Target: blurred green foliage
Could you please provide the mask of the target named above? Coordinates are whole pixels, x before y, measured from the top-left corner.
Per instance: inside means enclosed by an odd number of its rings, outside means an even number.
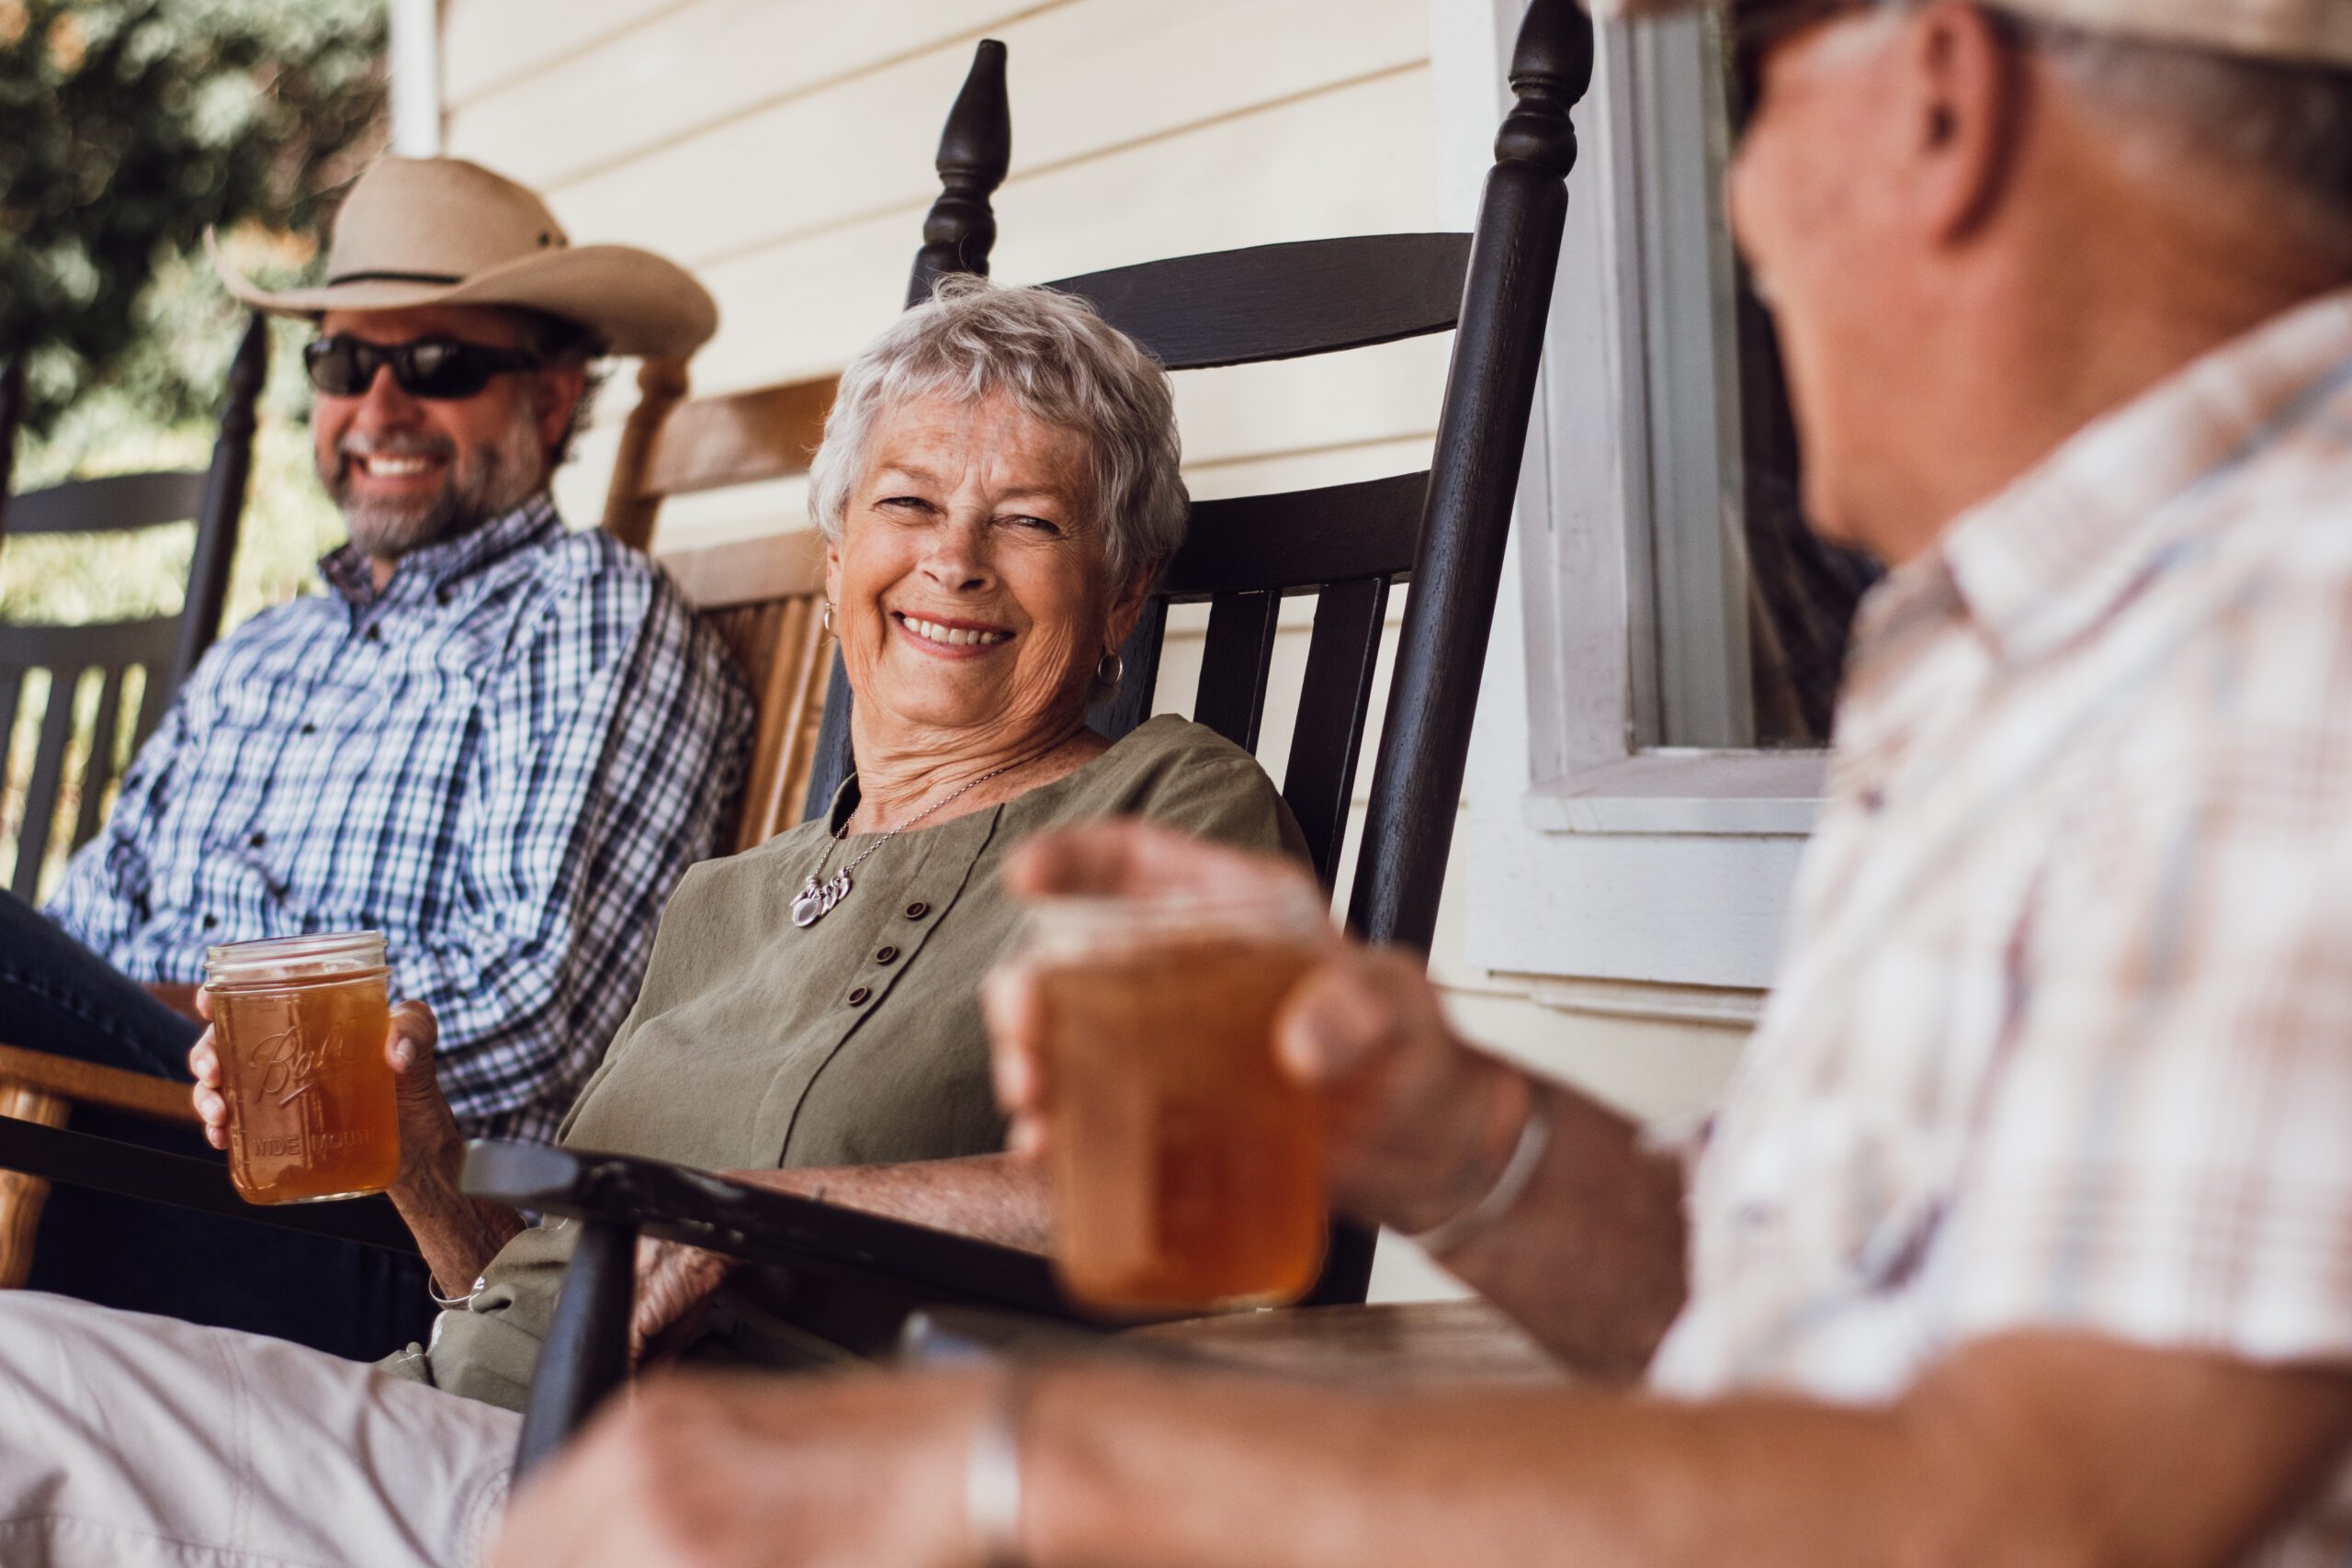
[[[0,344],[28,344],[29,412],[13,478],[20,491],[110,471],[203,467],[244,310],[223,290],[199,247],[204,227],[216,223],[239,267],[270,287],[315,277],[331,201],[384,145],[384,0],[0,0]],[[302,589],[317,556],[341,536],[339,524],[311,474],[305,425],[310,401],[296,351],[306,326],[275,322],[271,366],[229,612],[232,622]],[[179,603],[192,529],[117,539],[18,539],[0,548],[0,619],[64,621],[169,612]]]
[[[386,17],[379,0],[0,0],[0,351],[30,350],[28,429],[42,434],[96,382],[133,391],[163,424],[208,413],[220,383],[185,353],[186,314],[149,293],[173,263],[195,256],[205,227],[246,225],[282,237],[261,272],[300,273],[314,256],[328,202],[380,148]]]
[[[268,288],[312,280],[320,272],[331,202],[384,147],[384,0],[0,0],[0,357],[25,353],[30,405],[11,481],[19,491],[110,472],[206,466],[229,362],[246,318],[202,255],[201,233],[214,224],[240,268]],[[274,322],[270,367],[227,611],[229,625],[315,585],[314,562],[344,532],[311,468],[307,423],[311,398],[298,359],[307,322]],[[182,525],[135,536],[27,537],[0,544],[0,620],[37,622],[127,618],[175,611],[182,597],[194,528]],[[0,867],[13,862],[15,829],[46,683],[29,676],[0,791]],[[78,752],[92,715],[82,711],[74,729]]]

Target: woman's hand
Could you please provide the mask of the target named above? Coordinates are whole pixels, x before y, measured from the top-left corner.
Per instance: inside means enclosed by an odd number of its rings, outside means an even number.
[[[712,1296],[733,1269],[735,1260],[694,1246],[651,1237],[639,1238],[636,1266],[636,1297],[630,1328],[629,1356],[633,1367],[649,1359],[662,1360],[676,1353],[698,1328]]]
[[[1335,938],[1329,956],[1292,990],[1276,1022],[1276,1049],[1284,1070],[1321,1093],[1331,1117],[1331,1179],[1339,1205],[1362,1217],[1417,1231],[1441,1222],[1482,1191],[1515,1133],[1523,1093],[1510,1068],[1465,1046],[1449,1028],[1418,955],[1370,949]],[[1003,873],[1009,889],[1024,898],[1275,890],[1305,880],[1294,863],[1206,844],[1144,823],[1110,821],[1041,838],[1013,855]],[[1042,1147],[1052,1092],[1043,1052],[1043,1017],[1033,973],[1016,961],[989,976],[982,998],[995,1043],[994,1064],[999,1098],[1014,1119],[1013,1147],[1028,1153]]]

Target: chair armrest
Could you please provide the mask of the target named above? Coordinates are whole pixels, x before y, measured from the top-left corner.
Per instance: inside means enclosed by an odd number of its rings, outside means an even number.
[[[476,1140],[469,1144],[460,1185],[470,1196],[682,1242],[736,1258],[872,1284],[940,1302],[1012,1309],[1069,1322],[1087,1321],[1063,1296],[1044,1257],[952,1233],[725,1179],[714,1174],[657,1161],[506,1141]]]
[[[166,1123],[201,1126],[201,1121],[190,1100],[190,1086],[175,1081],[0,1043],[0,1082],[17,1084],[82,1105],[119,1111]]]
[[[164,1152],[117,1140],[9,1118],[0,1118],[0,1168],[57,1182],[277,1227],[334,1237],[396,1252],[414,1254],[415,1243],[387,1201],[374,1198],[336,1203],[259,1206],[244,1202],[230,1181],[225,1164]]]

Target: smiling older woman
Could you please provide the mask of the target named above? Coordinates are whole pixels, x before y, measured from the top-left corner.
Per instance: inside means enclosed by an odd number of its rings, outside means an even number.
[[[1144,352],[1071,297],[956,277],[892,327],[846,370],[812,473],[811,512],[827,540],[827,611],[852,691],[855,769],[825,817],[685,877],[665,914],[642,993],[560,1134],[566,1144],[738,1172],[749,1179],[1018,1245],[1043,1246],[1046,1207],[1034,1170],[1004,1158],[977,983],[1012,938],[1016,910],[996,884],[1001,856],[1039,829],[1091,818],[1139,815],[1239,845],[1299,850],[1298,833],[1272,783],[1249,755],[1200,726],[1162,716],[1114,744],[1086,722],[1157,573],[1181,540],[1187,508],[1168,378]],[[431,1348],[392,1359],[389,1370],[513,1408],[521,1404],[573,1235],[567,1226],[528,1231],[454,1194],[457,1145],[441,1117],[422,1114],[413,1134],[432,1153],[395,1194],[444,1290],[465,1299],[440,1322]],[[725,1267],[694,1249],[648,1246],[640,1288],[639,1340],[675,1327],[697,1359],[747,1358],[767,1364],[837,1359],[895,1325],[761,1300],[746,1279],[701,1314]]]
[[[684,1163],[1016,1244],[1043,1242],[1043,1190],[1001,1149],[978,982],[1010,941],[1016,914],[996,874],[1008,851],[1041,829],[1105,817],[1142,817],[1242,847],[1301,851],[1296,827],[1254,760],[1203,728],[1163,716],[1115,743],[1087,728],[1086,712],[1184,525],[1186,502],[1166,374],[1075,299],[958,279],[901,320],[847,369],[814,469],[812,509],[829,544],[828,596],[854,696],[856,769],[824,818],[686,875],[664,913],[642,992],[559,1135],[567,1144]],[[431,1013],[401,1007],[388,1051],[401,1077],[404,1168],[392,1194],[450,1302],[431,1339],[373,1370],[280,1343],[40,1296],[0,1298],[0,1401],[26,1417],[0,1425],[0,1516],[17,1531],[79,1532],[107,1562],[119,1543],[169,1540],[220,1550],[222,1561],[458,1562],[492,1513],[573,1233],[469,1201],[457,1190],[459,1139],[433,1078]],[[708,1255],[670,1247],[647,1258],[637,1326],[701,1359],[793,1366],[842,1359],[890,1327],[808,1297],[771,1301],[747,1278],[710,1296],[723,1271]],[[198,1107],[219,1129],[218,1067],[207,1035],[192,1055]]]

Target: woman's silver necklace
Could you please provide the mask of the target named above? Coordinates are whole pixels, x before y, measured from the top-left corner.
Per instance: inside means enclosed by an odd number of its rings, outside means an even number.
[[[834,846],[844,840],[850,825],[847,819],[829,840],[817,867],[791,905],[791,919],[796,927],[809,928],[827,915],[853,891],[852,874],[898,834],[914,826],[978,785],[1022,765],[1020,761],[977,776],[898,826],[880,834],[873,843],[830,878],[820,880]]]

